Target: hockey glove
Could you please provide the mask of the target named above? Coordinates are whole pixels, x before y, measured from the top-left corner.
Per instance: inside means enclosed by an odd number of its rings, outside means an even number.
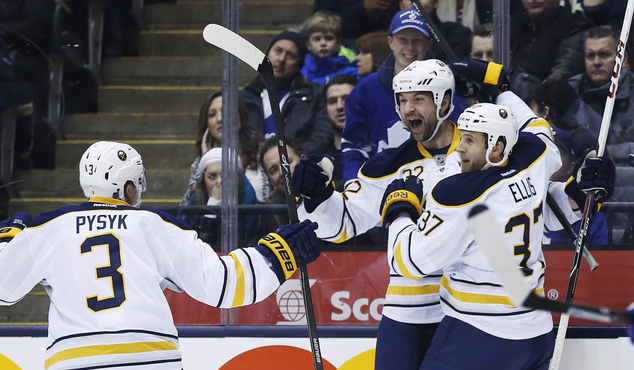
[[[26,227],[27,223],[32,220],[32,216],[26,212],[18,212],[13,218],[4,220],[5,221],[0,222],[0,242],[8,242]]]
[[[298,268],[302,267],[318,258],[321,252],[319,246],[319,240],[314,232],[318,227],[317,223],[312,222],[309,220],[302,221],[304,222],[280,226],[275,233],[270,233],[262,238],[258,243],[256,249],[266,258],[271,262],[271,266],[281,283],[290,277]]]
[[[566,194],[576,202],[581,207],[585,202],[586,192],[593,191],[595,204],[603,203],[609,199],[613,193],[614,189],[615,173],[615,167],[611,159],[607,157],[596,157],[596,151],[591,148],[585,151],[583,156],[577,160],[571,177],[568,181],[565,190]],[[597,211],[594,208],[593,213]]]
[[[474,83],[481,92],[486,102],[494,103],[500,92],[508,90],[509,82],[509,77],[512,73],[512,69],[508,68],[496,63],[475,59],[463,60],[452,61],[449,65],[454,74],[461,83],[458,84],[458,92],[465,94],[465,89],[460,87],[465,83],[461,79],[467,80],[466,85],[469,86],[469,82]],[[466,89],[468,91],[473,89]]]
[[[334,166],[332,157],[326,155],[321,156],[311,156],[307,158],[303,158],[296,166],[293,173],[293,189],[303,200],[307,212],[312,213],[320,204],[331,196],[334,190],[334,186],[332,182],[332,177]]]
[[[402,213],[407,213],[415,223],[421,215],[423,191],[423,186],[421,181],[415,176],[409,176],[406,180],[400,179],[396,179],[389,184],[385,192],[381,202],[380,211],[382,219],[382,226],[386,227]]]

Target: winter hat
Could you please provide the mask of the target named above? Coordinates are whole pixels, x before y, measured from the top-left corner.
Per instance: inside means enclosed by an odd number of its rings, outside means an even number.
[[[222,161],[222,148],[218,147],[211,149],[204,154],[200,160],[198,166],[198,175],[201,177],[207,167],[212,164],[221,163]],[[237,164],[238,169],[242,174],[243,170],[242,162],[240,158],[238,155]]]
[[[308,53],[307,45],[307,38],[302,34],[296,32],[290,31],[284,31],[274,37],[269,46],[265,54],[267,55],[275,43],[280,40],[289,40],[296,44],[298,50],[298,54],[301,61],[301,65],[303,65],[303,61],[305,57]]]

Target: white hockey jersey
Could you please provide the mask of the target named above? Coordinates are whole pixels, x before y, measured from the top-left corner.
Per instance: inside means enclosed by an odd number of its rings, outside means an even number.
[[[360,170],[358,178],[348,185],[343,193],[334,192],[332,196],[317,207],[312,213],[308,213],[302,204],[297,211],[300,219],[310,219],[320,224],[315,234],[322,239],[336,243],[340,243],[369,230],[381,223],[380,204],[386,188],[395,179],[416,176],[422,181],[424,193],[428,191],[440,180],[460,172],[460,156],[455,150],[459,142],[459,132],[453,122],[454,132],[451,144],[445,152],[431,153],[420,143],[413,140],[409,140],[397,148],[387,149],[369,159]],[[443,316],[438,294],[440,287],[441,272],[432,273],[424,278],[415,280],[406,278],[398,274],[391,267],[389,283],[382,314],[398,322],[419,324],[439,322]]]
[[[548,123],[541,119],[525,120],[526,116],[523,103],[513,95],[497,101],[511,107],[519,123],[527,122],[507,163],[502,166],[457,175],[440,181],[426,196],[426,210],[416,224],[407,216],[401,216],[390,225],[388,251],[391,269],[414,280],[443,269],[440,292],[441,305],[446,315],[454,317],[492,335],[507,339],[524,339],[536,337],[552,330],[551,313],[514,306],[505,290],[479,250],[467,228],[467,214],[474,205],[485,203],[494,213],[505,234],[507,244],[513,249],[518,266],[525,274],[527,283],[539,294],[543,295],[545,261],[541,243],[545,221],[551,223],[548,229],[560,229],[561,225],[552,221],[554,217],[545,205],[550,176],[561,166],[560,154],[553,140]],[[560,205],[567,201],[562,188],[555,198]],[[573,218],[572,210],[568,209],[567,216]]]
[[[279,287],[278,277],[267,265],[267,260],[254,248],[237,249],[228,256],[220,257],[185,224],[174,217],[158,210],[137,209],[114,199],[95,197],[84,204],[66,207],[37,217],[0,252],[0,304],[9,305],[18,302],[38,283],[43,284],[50,298],[48,343],[45,368],[50,370],[100,367],[106,365],[132,366],[136,364],[151,364],[153,369],[182,369],[178,338],[169,306],[163,292],[165,286],[177,291],[185,291],[193,298],[209,305],[226,308],[250,304],[263,300]]]

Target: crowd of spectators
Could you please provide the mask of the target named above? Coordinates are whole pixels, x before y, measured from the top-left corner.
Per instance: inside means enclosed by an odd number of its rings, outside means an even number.
[[[340,190],[357,176],[358,170],[368,158],[387,148],[396,147],[410,138],[394,108],[393,76],[414,61],[432,58],[450,62],[410,0],[315,0],[312,16],[292,30],[286,30],[275,36],[266,53],[273,65],[277,93],[292,160],[296,161],[303,155],[331,155],[335,160],[335,184]],[[528,103],[537,115],[546,118],[559,133],[562,155],[578,156],[587,148],[595,146],[617,50],[618,38],[626,1],[616,0],[512,0],[511,5],[511,29],[510,40],[512,76],[511,89]],[[272,114],[263,82],[258,75],[240,93],[241,133],[248,125],[253,140],[266,140],[260,148],[258,164],[248,159],[256,151],[242,134],[239,149],[244,168],[260,174],[247,176],[248,180],[255,179],[254,187],[261,203],[285,203],[283,184],[275,146]],[[493,61],[492,0],[473,0],[455,1],[421,0],[421,4],[460,59],[472,58]],[[608,142],[608,152],[616,163],[624,163],[634,143],[632,131],[633,83],[626,52]],[[284,216],[265,216],[258,224],[266,233],[285,221]],[[472,99],[464,99],[456,95],[451,120],[455,121],[466,106],[476,102]],[[203,134],[212,128],[210,118],[200,120],[197,146],[204,152]],[[188,194],[196,183],[194,161]],[[209,102],[204,103],[200,117],[208,111]],[[210,147],[221,145],[217,139]],[[634,200],[622,195],[620,200]]]

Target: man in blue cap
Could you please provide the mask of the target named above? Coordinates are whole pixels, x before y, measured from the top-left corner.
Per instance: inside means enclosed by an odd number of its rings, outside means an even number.
[[[429,28],[415,9],[406,9],[398,12],[394,17],[389,28],[388,43],[392,52],[383,63],[377,72],[364,77],[347,98],[345,106],[346,124],[342,134],[342,156],[343,176],[345,183],[357,177],[358,171],[368,158],[385,149],[398,146],[410,137],[409,132],[403,127],[395,110],[392,82],[393,77],[414,61],[428,59],[428,54],[433,42]],[[465,107],[463,106],[453,111],[452,119],[454,122]]]

